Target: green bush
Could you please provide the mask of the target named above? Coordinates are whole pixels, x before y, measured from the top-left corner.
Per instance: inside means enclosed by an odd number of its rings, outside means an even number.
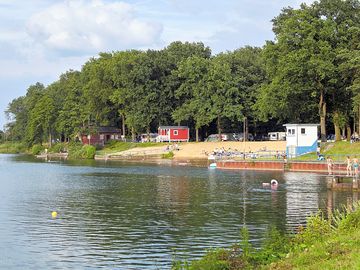
[[[294,239],[295,241],[295,248],[298,248],[303,249],[307,248],[313,244],[318,241],[321,241],[330,234],[332,230],[331,221],[324,218],[323,214],[320,212],[315,215],[310,216],[307,220],[307,225],[306,229],[301,229]]]
[[[64,143],[56,143],[58,144],[54,144],[49,150],[49,152],[54,153],[59,153],[66,152],[67,150],[67,145]]]
[[[91,145],[84,145],[81,149],[81,157],[84,159],[94,159],[94,158],[96,151],[96,147],[95,147]]]
[[[172,159],[174,156],[174,154],[171,150],[170,152],[162,154],[162,159]]]
[[[44,147],[44,146],[37,144],[35,145],[33,145],[31,151],[32,154],[34,155],[38,155],[42,152],[43,152],[45,148]]]
[[[68,154],[69,152],[69,158],[74,159],[93,159],[95,155],[96,151],[96,149],[94,146],[90,145],[83,145],[80,143],[72,143],[69,147]]]
[[[27,148],[25,144],[18,142],[7,142],[0,144],[0,153],[7,154],[12,154],[25,153],[27,150]]]

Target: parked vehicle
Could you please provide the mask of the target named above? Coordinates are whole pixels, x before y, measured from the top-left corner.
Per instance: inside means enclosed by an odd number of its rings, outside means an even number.
[[[254,138],[255,141],[268,141],[269,139],[268,135],[264,134],[257,134]]]
[[[235,140],[240,141],[244,141],[244,133],[236,133],[238,134],[234,134],[235,138]],[[248,133],[248,136],[247,141],[254,141],[254,136],[250,133]]]
[[[270,142],[271,141],[275,141],[286,140],[286,133],[284,132],[269,132],[268,134]]]
[[[221,141],[236,141],[235,133],[222,133],[221,136]],[[210,134],[205,140],[206,142],[219,141],[219,134]]]
[[[205,140],[207,142],[212,142],[219,141],[219,135],[217,134],[212,134],[208,136]]]
[[[140,140],[142,143],[147,142],[156,142],[156,141],[158,134],[159,133],[151,133],[147,134],[141,134],[140,136]]]

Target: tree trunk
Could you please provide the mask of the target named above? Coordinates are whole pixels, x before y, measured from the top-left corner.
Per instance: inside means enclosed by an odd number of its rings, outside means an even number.
[[[320,94],[319,108],[320,122],[320,126],[321,142],[326,142],[326,103],[324,99],[324,90],[322,86],[321,85]]]
[[[360,134],[360,104],[358,107],[358,134]],[[355,133],[355,130],[354,131]]]
[[[131,128],[132,139],[133,143],[135,140],[135,131],[134,127]]]
[[[218,116],[217,120],[217,124],[219,139],[220,142],[222,138],[221,137],[221,131],[222,133],[221,127],[220,116]]]
[[[148,125],[146,132],[147,130],[147,142],[151,142],[150,132],[150,128]]]
[[[49,148],[53,147],[52,146],[52,135],[50,130],[49,135]]]
[[[200,129],[196,128],[196,142],[199,142],[199,130]]]
[[[339,117],[340,117],[338,112],[336,112],[338,111],[334,112],[333,123],[334,121],[335,137],[335,141],[341,141],[341,132],[339,124]]]
[[[122,134],[125,139],[126,132],[125,131],[125,117],[123,113],[122,115]]]
[[[347,132],[347,136],[346,134],[347,140],[348,141],[350,141],[351,137],[351,129],[349,124],[348,123],[346,128]]]

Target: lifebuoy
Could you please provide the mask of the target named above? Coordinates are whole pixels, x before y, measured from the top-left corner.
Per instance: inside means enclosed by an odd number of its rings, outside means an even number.
[[[278,181],[276,179],[272,179],[270,183],[272,185],[278,185]]]

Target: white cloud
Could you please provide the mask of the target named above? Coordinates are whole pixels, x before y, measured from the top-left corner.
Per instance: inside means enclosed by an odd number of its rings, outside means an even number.
[[[31,40],[37,45],[50,50],[68,54],[81,54],[96,53],[100,51],[106,51],[127,49],[133,47],[150,46],[159,42],[163,26],[159,23],[146,21],[136,17],[135,11],[132,5],[122,2],[107,3],[102,0],[93,0],[89,1],[81,0],[69,0],[67,1],[53,5],[33,15],[27,23],[27,32]]]

